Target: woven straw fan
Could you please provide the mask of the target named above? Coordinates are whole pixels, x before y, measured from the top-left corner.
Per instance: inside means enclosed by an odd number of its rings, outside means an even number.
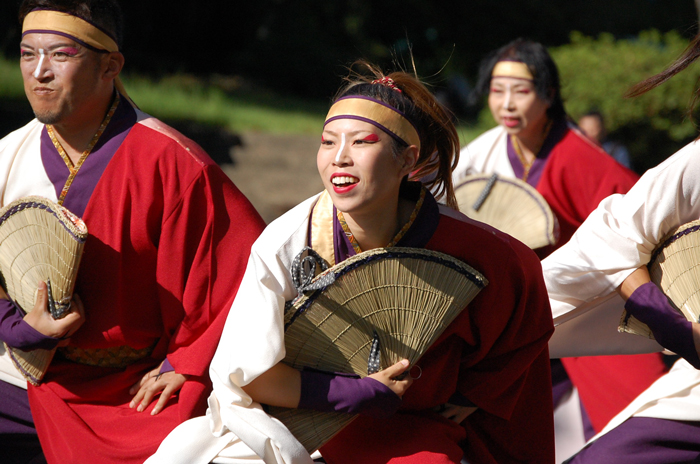
[[[286,351],[285,363],[298,369],[308,367],[331,372],[353,373],[363,377],[367,375],[371,349],[376,337],[381,352],[379,369],[383,369],[406,357],[413,365],[488,282],[481,274],[463,262],[445,254],[419,249],[397,247],[364,252],[346,260],[317,276],[312,283],[321,289],[305,293],[296,299],[286,313],[285,345]],[[356,417],[347,414],[296,409],[270,408],[270,413],[284,423],[309,452],[318,449]]]
[[[658,285],[670,300],[673,306],[690,321],[698,323],[700,311],[700,219],[680,226],[665,236],[652,254],[648,267],[651,280]],[[618,331],[640,335],[653,339],[653,334],[646,324],[642,323],[634,317],[623,311]]]
[[[10,203],[0,211],[0,271],[7,294],[24,312],[33,310],[36,299],[38,281],[50,281],[49,292],[52,315],[56,318],[62,317],[63,313],[68,310],[87,233],[87,229],[83,221],[64,208],[42,197],[30,196]],[[56,350],[39,349],[27,352],[4,345],[16,367],[28,381],[36,385],[40,382]]]
[[[556,243],[558,236],[558,223],[549,206],[541,194],[528,184],[518,179],[503,178],[493,174],[479,174],[466,177],[461,184],[455,188],[455,195],[461,212],[469,217],[492,226],[512,236],[533,249],[539,248]]]

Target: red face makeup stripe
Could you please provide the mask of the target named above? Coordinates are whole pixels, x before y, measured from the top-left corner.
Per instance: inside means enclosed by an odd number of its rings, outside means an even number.
[[[321,141],[324,142],[326,141],[323,135],[322,134]]]
[[[77,48],[71,47],[62,47],[54,51],[54,52],[58,52],[65,53],[69,55],[76,55],[80,52]]]
[[[362,139],[362,140],[368,142],[377,142],[379,141],[379,137],[375,134],[371,134]]]

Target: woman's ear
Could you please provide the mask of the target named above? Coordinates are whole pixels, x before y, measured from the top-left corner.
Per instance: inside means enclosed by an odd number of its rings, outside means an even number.
[[[401,172],[402,176],[406,175],[413,171],[416,164],[418,160],[419,155],[419,151],[418,147],[414,145],[410,145],[404,149],[399,158],[401,165]]]

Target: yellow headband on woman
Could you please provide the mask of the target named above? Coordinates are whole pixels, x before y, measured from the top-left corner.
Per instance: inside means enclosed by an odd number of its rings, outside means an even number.
[[[367,122],[379,128],[407,145],[416,145],[420,152],[420,138],[418,132],[411,122],[398,110],[381,101],[366,96],[347,96],[339,99],[331,106],[323,127],[330,122],[337,119],[354,119]]]
[[[535,80],[527,65],[524,63],[516,61],[499,61],[494,67],[492,73],[492,77],[509,77],[530,80]]]
[[[80,44],[97,51],[118,52],[119,48],[117,42],[105,32],[89,22],[67,13],[50,10],[36,10],[27,14],[23,22],[22,38],[27,34],[36,33],[54,34],[66,37]],[[115,88],[126,98],[131,101],[119,77],[114,80]]]

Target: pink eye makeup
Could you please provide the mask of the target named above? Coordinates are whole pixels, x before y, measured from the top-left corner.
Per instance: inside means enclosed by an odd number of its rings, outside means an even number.
[[[369,134],[369,135],[362,139],[361,140],[365,142],[377,142],[379,141],[379,137],[375,134]]]
[[[72,47],[62,47],[58,49],[57,49],[52,52],[52,54],[58,53],[62,53],[70,56],[74,56],[78,54],[79,52],[78,48]]]

